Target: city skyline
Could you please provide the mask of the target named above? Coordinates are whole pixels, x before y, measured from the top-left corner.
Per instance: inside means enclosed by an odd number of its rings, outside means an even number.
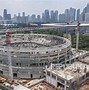
[[[33,22],[37,23],[35,22],[39,23],[37,22],[44,23],[59,23],[57,22],[63,23],[68,22],[66,23],[80,21],[80,22],[84,21],[82,22],[89,22],[89,3],[87,3],[86,6],[83,7],[82,10],[78,8],[74,8],[73,6],[69,8],[66,7],[64,10],[64,12],[60,13],[60,11],[56,9],[57,10],[51,9],[52,10],[48,9],[48,8],[40,12],[40,15],[38,11],[38,14],[33,13],[29,13],[29,11],[27,15],[26,11],[21,10],[21,12],[18,12],[14,13],[14,17],[13,14],[7,9],[9,8],[3,9],[3,16],[1,13],[0,17],[1,23],[28,23]],[[19,2],[18,4],[20,3],[21,4],[20,2],[22,2],[25,0],[19,0],[21,1],[17,1],[15,2]],[[5,1],[7,0],[3,0]],[[7,21],[8,20],[10,21]],[[6,21],[8,22],[5,22]]]
[[[41,14],[45,9],[54,10],[58,10],[59,13],[63,13],[65,9],[72,7],[78,9],[78,8],[82,10],[86,5],[88,2],[89,4],[88,0],[73,0],[75,1],[67,0],[60,1],[58,0],[8,0],[10,1],[6,0],[0,0],[0,12],[1,10],[0,14],[1,16],[3,12],[3,8],[4,10],[6,8],[12,15],[17,14],[20,12],[24,12],[27,14],[25,15],[30,14],[40,14],[41,16]]]

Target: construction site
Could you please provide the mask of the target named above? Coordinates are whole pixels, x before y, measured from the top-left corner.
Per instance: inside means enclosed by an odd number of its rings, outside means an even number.
[[[56,64],[52,64],[49,69],[48,67],[46,70],[47,70],[46,73],[46,81],[47,81],[52,84],[56,87],[60,88],[64,90],[77,90],[80,85],[84,82],[89,79],[89,65],[86,63],[82,63],[81,61],[77,61],[73,63],[74,64],[68,65],[70,64],[66,65],[66,67],[62,65],[58,64],[54,65]],[[89,58],[88,59],[89,61]]]
[[[9,79],[3,78],[5,77],[0,77],[0,88],[3,88],[1,90],[3,89],[8,90],[61,90],[59,89],[53,85],[45,81],[47,80],[44,79],[40,79],[28,80],[22,79],[24,80],[15,80],[13,81]]]
[[[69,32],[68,37],[68,38],[61,37],[59,36],[44,34],[32,34],[34,33],[25,34],[20,32],[18,35],[17,33],[11,34],[10,30],[7,30],[5,35],[1,35],[0,38],[1,41],[0,44],[0,85],[1,89],[10,90],[88,90],[89,88],[89,80],[88,82],[89,76],[89,52],[84,50],[79,50],[79,26],[80,24],[78,23],[76,31],[76,48],[72,48],[71,46],[72,42],[71,41],[71,36]]]

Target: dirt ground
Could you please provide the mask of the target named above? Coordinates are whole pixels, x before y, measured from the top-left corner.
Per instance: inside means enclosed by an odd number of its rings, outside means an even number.
[[[37,85],[32,87],[31,90],[59,90],[61,89],[58,89],[51,85],[45,82],[41,82],[41,83]],[[40,89],[40,87],[38,86],[45,87],[42,89]],[[37,86],[39,89],[35,89]]]
[[[89,80],[87,81],[81,85],[81,87],[77,90],[89,90]]]

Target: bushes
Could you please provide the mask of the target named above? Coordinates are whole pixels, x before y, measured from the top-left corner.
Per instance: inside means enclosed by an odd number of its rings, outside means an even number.
[[[87,35],[80,34],[79,41],[79,49],[88,50],[89,50],[89,36]],[[75,49],[76,45],[76,38],[75,34],[72,34],[72,47],[74,47]]]

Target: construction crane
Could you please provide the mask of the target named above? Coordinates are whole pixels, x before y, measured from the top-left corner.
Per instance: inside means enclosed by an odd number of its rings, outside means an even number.
[[[72,48],[72,44],[71,33],[68,34],[68,39],[70,40],[71,46],[70,44],[70,49]],[[73,50],[69,50],[71,51],[69,53],[70,53],[69,58],[69,64],[71,64],[71,58],[72,60],[71,52]]]
[[[78,52],[79,42],[79,32],[80,28],[80,24],[79,21],[77,25],[76,36],[76,52]]]
[[[11,37],[11,33],[8,31],[6,31],[6,41],[7,53],[8,60],[9,72],[9,77],[12,81],[13,79],[13,74],[12,67],[11,54],[10,49],[11,39],[10,41]]]

